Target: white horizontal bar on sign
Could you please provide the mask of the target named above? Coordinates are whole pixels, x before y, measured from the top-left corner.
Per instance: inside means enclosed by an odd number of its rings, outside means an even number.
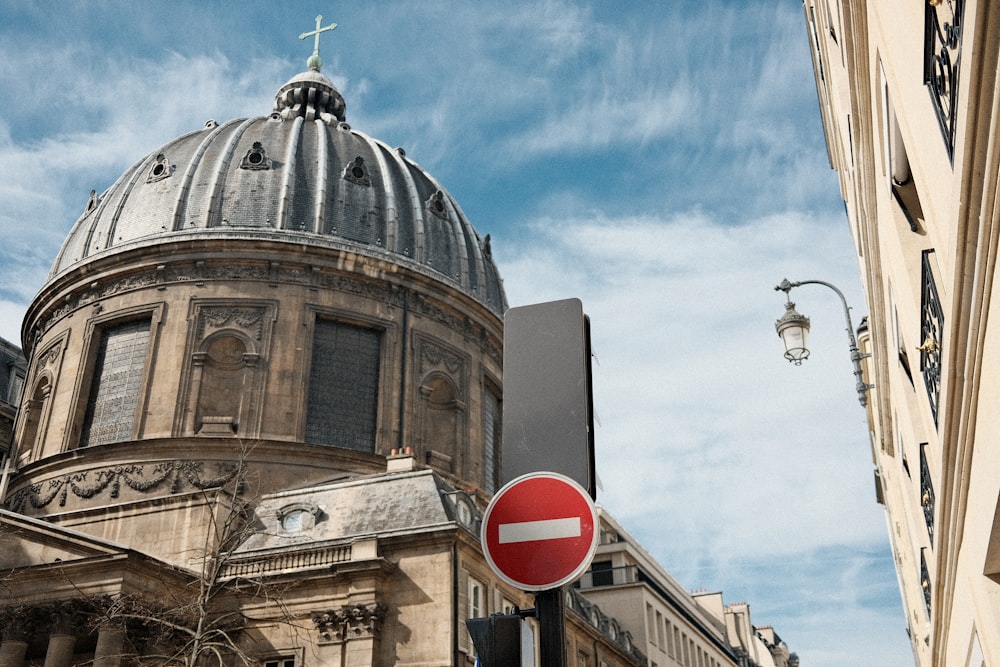
[[[503,524],[499,524],[499,544],[581,537],[580,517],[575,517]]]

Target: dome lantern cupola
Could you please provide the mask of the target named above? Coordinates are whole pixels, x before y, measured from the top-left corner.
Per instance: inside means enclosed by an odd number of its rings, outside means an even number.
[[[293,77],[290,81],[280,88],[275,97],[274,112],[284,119],[301,117],[308,121],[320,119],[330,125],[345,121],[346,103],[331,81],[317,69],[311,69]]]
[[[283,118],[292,118],[300,116],[307,120],[321,119],[330,124],[344,121],[346,106],[343,98],[327,77],[320,73],[323,63],[319,50],[319,44],[321,33],[336,29],[337,24],[332,23],[322,28],[322,15],[317,15],[315,30],[303,33],[298,38],[303,39],[311,36],[315,38],[313,51],[307,61],[308,71],[296,76],[281,88],[276,95],[274,111]]]

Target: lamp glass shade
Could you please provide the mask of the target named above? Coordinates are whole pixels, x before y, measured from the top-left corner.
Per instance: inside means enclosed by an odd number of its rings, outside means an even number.
[[[775,324],[777,333],[782,339],[785,349],[784,357],[796,365],[800,365],[809,355],[809,350],[807,344],[810,325],[809,318],[797,312],[792,302],[787,302],[786,307],[786,312]]]

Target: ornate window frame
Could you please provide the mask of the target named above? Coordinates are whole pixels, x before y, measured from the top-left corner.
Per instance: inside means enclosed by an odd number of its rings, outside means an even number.
[[[933,545],[934,541],[934,533],[935,527],[934,523],[935,501],[935,496],[932,479],[926,453],[928,443],[921,443],[919,448],[920,456],[920,501],[930,544]]]
[[[277,316],[278,302],[274,300],[192,298],[189,304],[187,350],[174,424],[175,434],[193,436],[200,433],[205,425],[198,423],[199,407],[199,394],[201,390],[207,351],[212,342],[222,336],[233,336],[245,344],[246,348],[242,361],[245,371],[244,390],[238,415],[233,415],[238,431],[227,434],[251,438],[260,436],[263,411],[266,371],[271,345],[271,333]]]
[[[931,618],[932,586],[926,556],[927,548],[925,547],[920,549],[920,585],[928,620]]]
[[[158,348],[160,328],[166,307],[164,302],[157,302],[102,314],[103,310],[99,302],[94,307],[94,315],[87,321],[82,347],[83,354],[77,375],[71,404],[73,408],[67,421],[62,448],[66,450],[79,448],[90,393],[93,389],[93,378],[97,356],[103,332],[108,329],[134,320],[149,320],[149,337],[143,369],[143,375],[139,388],[131,436],[133,440],[142,432],[151,383],[150,370]]]

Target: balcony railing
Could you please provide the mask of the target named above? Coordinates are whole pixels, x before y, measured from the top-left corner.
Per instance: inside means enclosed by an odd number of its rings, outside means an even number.
[[[934,540],[934,520],[935,498],[933,483],[926,454],[927,443],[920,444],[920,482],[921,504],[928,534],[929,541],[933,546]]]
[[[957,103],[960,71],[964,0],[940,0],[925,2],[924,75],[924,82],[928,89],[945,143],[949,158],[953,159],[955,150]]]
[[[935,425],[939,423],[939,412],[942,356],[942,339],[944,324],[944,315],[935,282],[930,260],[932,250],[923,252],[922,259],[921,337],[920,354],[920,365]]]
[[[920,582],[926,611],[928,619],[931,617],[932,587],[928,565],[926,559],[926,548],[922,548],[920,552]]]
[[[583,575],[577,582],[578,587],[585,590],[599,587],[632,584],[639,583],[640,579],[638,566],[634,565],[627,566],[594,570],[590,570]]]

